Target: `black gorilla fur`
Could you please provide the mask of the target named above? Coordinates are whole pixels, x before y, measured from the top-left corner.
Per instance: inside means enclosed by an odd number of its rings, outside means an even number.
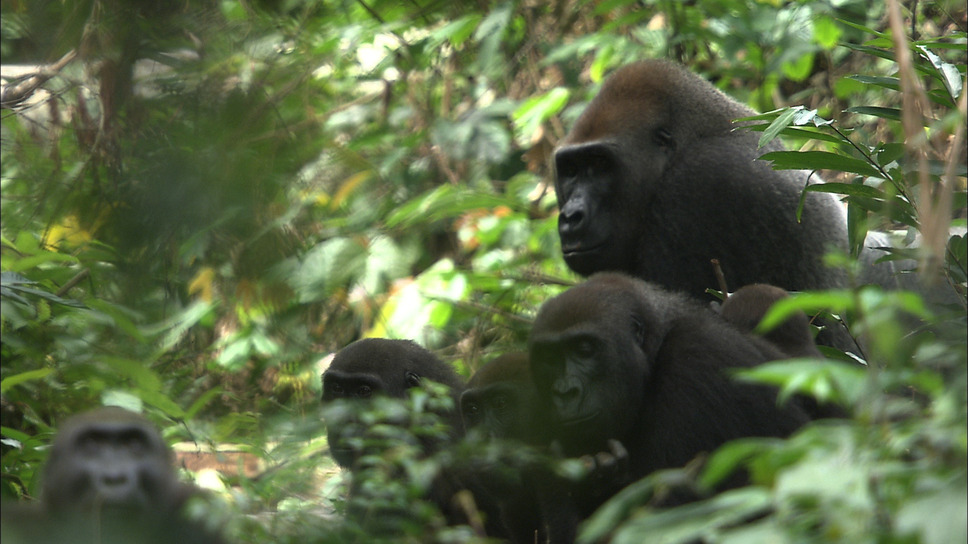
[[[845,286],[845,273],[824,266],[823,255],[832,249],[847,252],[846,213],[833,194],[807,192],[801,216],[796,215],[803,187],[823,181],[806,171],[774,171],[759,155],[783,149],[777,140],[759,149],[757,133],[738,129],[733,119],[755,115],[754,111],[727,96],[698,76],[673,63],[653,59],[624,66],[609,77],[555,153],[555,187],[559,205],[559,235],[565,261],[571,269],[585,276],[601,271],[620,271],[697,298],[707,298],[706,289],[719,287],[709,260],[719,260],[730,290],[754,283],[766,283],[794,291]],[[871,264],[883,252],[867,248],[861,256],[866,265],[862,282],[896,287],[894,263]],[[854,342],[842,331],[824,332],[820,342],[856,352]],[[873,233],[867,242],[872,246],[884,245],[883,235]]]
[[[586,455],[609,449],[609,439],[623,443],[628,455],[627,477],[608,481],[609,488],[577,498],[582,515],[590,514],[599,504],[623,486],[660,469],[684,466],[698,455],[711,452],[729,440],[745,437],[786,437],[811,418],[797,397],[778,407],[776,389],[737,380],[729,372],[786,357],[767,341],[742,333],[696,301],[623,274],[602,272],[546,302],[540,309],[529,338],[531,371],[542,417],[551,423],[551,432],[569,456]],[[725,486],[743,484],[745,475],[738,475]]]

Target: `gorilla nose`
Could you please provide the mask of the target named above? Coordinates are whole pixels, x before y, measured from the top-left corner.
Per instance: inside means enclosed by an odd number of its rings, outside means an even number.
[[[559,232],[563,235],[573,235],[578,233],[584,226],[585,215],[584,210],[578,207],[572,207],[566,206],[561,212],[559,218]]]
[[[581,388],[579,383],[575,379],[561,380],[553,386],[554,397],[554,403],[559,414],[566,414],[575,411],[579,403]]]
[[[134,488],[135,482],[134,478],[126,472],[122,471],[109,471],[101,474],[97,481],[98,492],[106,498],[111,499],[122,498],[131,493]]]

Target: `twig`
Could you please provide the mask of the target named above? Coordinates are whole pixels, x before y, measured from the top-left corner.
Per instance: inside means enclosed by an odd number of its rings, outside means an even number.
[[[727,299],[729,295],[727,283],[719,260],[715,258],[710,260],[720,289],[723,296],[723,302]]]
[[[79,272],[60,288],[55,293],[56,296],[61,297],[65,296],[67,292],[90,275],[90,269],[86,268]]]
[[[76,57],[77,53],[72,49],[54,64],[41,66],[35,73],[26,75],[19,79],[18,83],[9,86],[5,86],[0,94],[0,109],[12,109],[30,97],[40,86],[53,77]]]

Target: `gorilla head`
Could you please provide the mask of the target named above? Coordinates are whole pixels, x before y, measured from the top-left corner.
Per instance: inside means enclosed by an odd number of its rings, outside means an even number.
[[[807,193],[801,217],[797,214],[800,197],[810,173],[772,170],[767,162],[755,160],[766,151],[783,149],[778,142],[759,149],[758,134],[735,130],[733,119],[753,115],[753,111],[723,94],[701,78],[670,62],[651,60],[624,66],[609,77],[555,153],[556,189],[559,205],[559,236],[567,266],[586,276],[598,271],[621,271],[698,298],[704,297],[706,288],[718,288],[709,260],[717,257],[732,287],[760,282],[795,290],[841,285],[845,279],[839,272],[825,268],[821,257],[831,248],[846,249],[846,216],[832,194]]]
[[[43,497],[47,508],[52,512],[92,511],[98,508],[113,508],[146,511],[170,507],[182,486],[174,472],[171,453],[154,426],[138,414],[117,407],[107,407],[77,415],[67,420],[56,436],[44,473]]]

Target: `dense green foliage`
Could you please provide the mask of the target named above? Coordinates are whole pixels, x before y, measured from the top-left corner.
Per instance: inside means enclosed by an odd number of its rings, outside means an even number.
[[[583,540],[683,542],[701,535],[712,542],[965,542],[968,504],[965,295],[966,257],[965,218],[965,3],[921,2],[890,26],[889,6],[860,0],[778,1],[438,2],[279,0],[3,2],[0,44],[4,66],[67,63],[41,78],[5,81],[2,120],[2,412],[4,496],[34,497],[51,430],[65,415],[107,402],[145,411],[171,442],[233,446],[262,460],[262,474],[205,480],[221,499],[211,510],[237,542],[369,541],[334,511],[345,511],[326,448],[318,403],[320,358],[362,336],[413,338],[469,374],[491,356],[521,348],[539,303],[578,279],[561,260],[548,166],[550,153],[610,69],[649,56],[677,59],[764,114],[754,123],[765,139],[784,137],[793,151],[769,156],[777,168],[821,169],[832,183],[821,186],[844,196],[855,247],[869,227],[922,236],[922,250],[898,254],[918,258],[922,280],[954,284],[962,300],[954,309],[929,306],[916,294],[867,288],[803,294],[789,305],[843,315],[871,347],[865,370],[833,360],[765,366],[747,376],[842,402],[857,415],[850,421],[809,427],[788,441],[742,440],[718,451],[701,474],[691,469],[658,474],[626,489],[584,526]],[[400,541],[469,541],[474,528],[441,528],[437,514],[411,501],[444,458],[408,463],[372,477],[379,492],[363,498],[419,510],[394,538]],[[749,465],[756,485],[671,511],[651,509],[648,501],[671,482],[711,483],[741,464]],[[734,523],[769,508],[771,513],[740,527]],[[830,256],[835,266],[852,267],[851,256]]]

